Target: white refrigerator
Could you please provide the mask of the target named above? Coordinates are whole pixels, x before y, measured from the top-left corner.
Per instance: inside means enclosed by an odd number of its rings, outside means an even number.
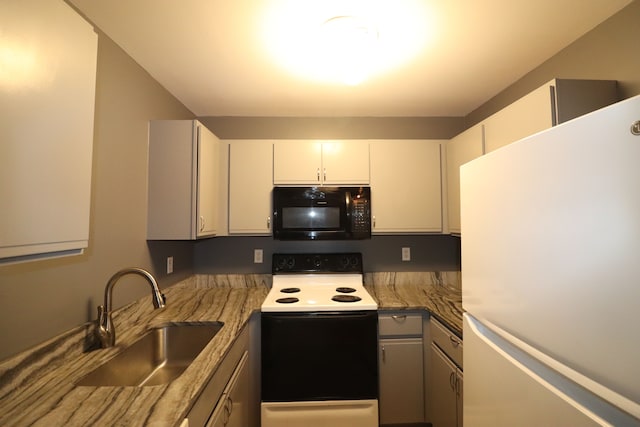
[[[640,426],[640,134],[640,97],[634,97],[503,147],[461,167],[462,287],[464,313],[464,403],[463,418],[465,427],[504,427]]]

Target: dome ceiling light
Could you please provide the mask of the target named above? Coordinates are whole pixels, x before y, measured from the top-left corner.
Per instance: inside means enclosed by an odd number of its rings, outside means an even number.
[[[281,2],[265,16],[262,38],[268,53],[277,65],[298,78],[324,84],[357,85],[386,71],[399,67],[414,58],[430,40],[433,27],[424,23],[429,16],[424,3],[416,0],[370,1],[336,2]]]

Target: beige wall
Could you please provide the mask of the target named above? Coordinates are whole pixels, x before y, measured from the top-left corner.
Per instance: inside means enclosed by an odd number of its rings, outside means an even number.
[[[145,237],[146,226],[147,138],[148,120],[162,118],[193,118],[193,114],[163,88],[109,39],[101,33],[99,37],[90,234],[90,248],[80,256],[0,267],[0,359],[10,355],[94,318],[97,305],[102,304],[104,286],[111,275],[121,268],[128,266],[138,266],[152,270],[163,286],[192,273],[192,245],[188,243],[173,243],[157,242],[148,246]],[[116,287],[114,294],[115,305],[119,306],[149,293],[147,284],[140,277],[124,278]],[[162,274],[166,255],[174,255],[176,273],[168,277]]]
[[[464,118],[460,117],[344,117],[340,118],[318,117],[307,118],[293,117],[201,117],[199,119],[219,137],[223,139],[401,139],[448,139],[463,131]]]
[[[628,6],[527,74],[468,115],[465,121],[467,127],[482,120],[553,78],[618,80],[618,98],[623,99],[640,94],[640,55],[638,55],[638,44],[640,40],[640,1],[636,0]]]

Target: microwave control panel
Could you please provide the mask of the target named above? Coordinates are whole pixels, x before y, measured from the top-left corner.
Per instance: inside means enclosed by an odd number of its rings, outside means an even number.
[[[352,232],[369,232],[371,228],[370,219],[370,212],[369,199],[355,199],[351,202],[353,203],[352,210]]]

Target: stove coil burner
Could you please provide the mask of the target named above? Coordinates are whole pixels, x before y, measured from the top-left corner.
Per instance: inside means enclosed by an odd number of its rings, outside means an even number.
[[[300,292],[300,288],[292,287],[290,288],[284,288],[280,290],[280,292],[289,294],[290,293],[295,293]]]
[[[353,295],[346,295],[342,294],[344,295],[336,295],[332,297],[332,300],[338,302],[351,303],[361,301],[361,298],[357,296]]]
[[[295,303],[299,301],[299,299],[294,297],[288,297],[286,298],[280,298],[276,300],[277,303],[288,304]]]
[[[337,289],[336,287],[336,292],[348,294],[348,293],[352,293],[356,291],[356,289],[349,287],[338,287]]]

